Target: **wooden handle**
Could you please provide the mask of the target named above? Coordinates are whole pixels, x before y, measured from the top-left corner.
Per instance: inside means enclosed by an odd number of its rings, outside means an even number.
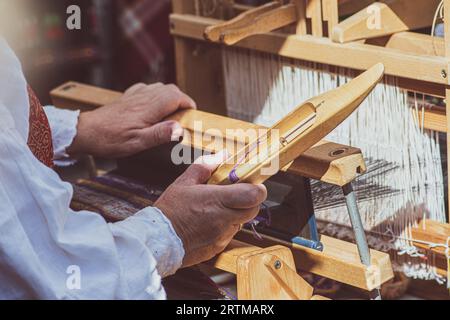
[[[384,67],[381,63],[373,67],[343,86],[313,98],[303,104],[272,127],[264,138],[269,146],[261,148],[263,150],[255,153],[252,157],[247,157],[251,150],[257,148],[261,142],[261,137],[247,145],[218,168],[211,178],[208,183],[224,185],[240,182],[259,184],[265,181],[289,163],[298,157],[325,137],[355,111],[384,75]],[[272,133],[277,134],[289,131],[293,127],[311,114],[311,108],[316,110],[314,123],[295,137],[287,146],[281,141],[272,141]],[[242,155],[246,157],[242,162]]]
[[[274,1],[253,9],[248,10],[228,21],[212,26],[207,27],[204,32],[205,39],[214,42],[220,42],[221,35],[228,30],[245,26],[249,26],[253,21],[256,18],[260,15],[269,11],[280,7],[281,3],[277,1]]]
[[[281,170],[297,175],[322,181],[333,185],[342,186],[354,180],[358,174],[362,173],[367,169],[360,149],[326,141],[321,141],[301,155],[297,160],[286,166]],[[182,143],[198,149],[213,153],[221,150],[224,146],[220,144],[212,144],[209,136],[204,136],[202,133],[212,129],[220,131],[223,137],[226,137],[226,146],[232,148],[228,151],[232,154],[249,142],[242,136],[226,136],[227,129],[252,129],[257,130],[265,128],[250,123],[198,110],[184,110],[171,115],[168,119],[178,121],[181,125],[191,135],[186,135]],[[81,109],[87,111],[115,101],[121,97],[122,93],[75,82],[68,82],[51,91],[51,95],[54,105],[61,108],[77,110]],[[203,139],[193,139],[196,128],[195,123],[202,120],[202,132],[198,132]]]
[[[205,38],[210,41],[223,43],[227,45],[232,45],[252,35],[263,33],[270,32],[298,21],[298,12],[295,4],[289,4],[281,6],[279,2],[272,2],[262,6],[248,11],[231,20],[224,23],[206,28],[204,34]]]

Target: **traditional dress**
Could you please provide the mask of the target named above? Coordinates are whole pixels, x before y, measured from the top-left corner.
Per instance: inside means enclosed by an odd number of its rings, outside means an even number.
[[[87,211],[74,212],[69,207],[72,196],[72,188],[70,184],[63,182],[51,168],[54,159],[56,164],[70,162],[65,151],[75,137],[78,113],[47,107],[43,113],[38,101],[27,87],[19,62],[4,40],[0,38],[0,298],[7,299],[162,299],[166,297],[160,278],[174,273],[181,265],[184,254],[184,249],[169,220],[156,208],[148,207],[122,222],[109,224],[98,214]]]

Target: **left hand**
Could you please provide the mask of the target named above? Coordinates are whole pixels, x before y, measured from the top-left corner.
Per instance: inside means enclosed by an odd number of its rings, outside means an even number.
[[[183,135],[183,128],[175,121],[161,121],[165,118],[179,109],[196,108],[196,104],[190,97],[183,93],[174,85],[165,85],[158,83],[153,85],[137,84],[128,89],[121,98],[114,102],[92,111],[82,113],[79,118],[76,136],[72,144],[67,150],[69,154],[87,154],[107,158],[117,158],[129,156],[159,145],[173,141],[178,141]]]

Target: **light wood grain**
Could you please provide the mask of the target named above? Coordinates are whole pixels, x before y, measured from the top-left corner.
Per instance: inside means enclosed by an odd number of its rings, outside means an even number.
[[[322,13],[322,1],[320,0],[307,0],[306,13],[306,17],[311,19],[311,32],[313,36],[318,37],[322,37],[323,35]]]
[[[285,246],[291,249],[296,265],[300,270],[309,272],[353,286],[368,291],[373,290],[394,277],[389,255],[375,250],[370,250],[372,266],[368,268],[361,263],[357,247],[354,244],[325,236],[321,236],[320,240],[324,245],[324,250],[321,252],[284,241],[268,236],[262,235],[263,240],[256,240],[250,231],[243,230],[237,235],[236,239],[243,242],[261,247],[270,247],[276,245],[280,245]]]
[[[372,90],[383,76],[384,68],[382,64],[378,64],[341,87],[310,99],[276,124],[270,129],[269,134],[274,131],[279,132],[280,137],[315,111],[316,118],[313,124],[301,133],[291,142],[286,145],[277,141],[269,141],[267,148],[262,147],[261,153],[265,156],[254,161],[249,160],[241,164],[238,161],[249,152],[249,146],[247,146],[220,166],[207,183],[214,184],[232,184],[229,174],[234,169],[241,182],[256,183],[262,183],[271,176],[266,173],[268,167],[278,166],[278,168],[282,168],[298,157],[321,140],[352,114]],[[276,148],[274,153],[265,150]],[[256,140],[249,144],[256,144]]]
[[[308,300],[312,297],[313,287],[297,274],[294,260],[291,251],[287,248],[279,245],[268,248],[261,248],[240,242],[234,240],[224,251],[214,259],[213,264],[216,268],[233,273],[237,275],[237,287],[239,300],[265,300],[269,299],[282,300]]]
[[[331,39],[336,42],[343,43],[359,40],[389,35],[399,32],[418,29],[431,26],[435,12],[440,0],[415,0],[412,6],[410,0],[389,0],[387,1],[381,1],[371,4],[369,8],[365,8],[352,16],[346,19],[333,28]],[[380,26],[369,27],[367,22],[372,19],[376,20],[379,18]],[[378,12],[380,17],[374,18],[374,14],[378,16]]]
[[[434,252],[440,255],[445,256],[445,246],[450,235],[450,224],[442,223],[430,220],[424,220],[420,222],[418,227],[412,229],[412,239],[416,240],[439,244],[443,246],[433,247],[427,244],[419,242],[414,242],[414,245],[421,248]]]
[[[328,39],[310,36],[280,34],[272,32],[273,33],[260,34],[244,40],[236,44],[237,47],[245,48],[275,54],[284,57],[321,63],[360,70],[366,70],[377,63],[383,63],[385,67],[385,73],[388,75],[444,85],[448,84],[448,77],[444,78],[441,70],[448,72],[448,63],[444,57],[432,56],[425,56],[389,48],[384,48],[379,46],[356,43],[337,44]],[[171,17],[172,27],[171,31],[174,35],[203,41],[203,32],[206,27],[218,23],[218,20],[186,15],[173,14]]]
[[[282,170],[336,185],[342,186],[354,180],[358,174],[363,173],[366,169],[365,163],[359,149],[326,141],[321,141],[307,151],[295,161],[285,166]],[[239,134],[243,131],[233,131],[235,135],[226,134],[232,129],[240,129],[244,131],[248,129],[258,130],[266,128],[246,122],[197,110],[187,110],[172,115],[170,119],[178,121],[185,128],[186,132],[183,144],[210,152],[216,152],[222,149],[224,144],[232,155],[247,143],[245,135]],[[121,97],[121,93],[74,82],[69,82],[51,91],[51,95],[55,106],[65,108],[76,109],[83,104],[85,109],[92,109],[114,101]],[[221,139],[213,139],[209,133],[212,129]],[[201,123],[201,128],[195,125]]]

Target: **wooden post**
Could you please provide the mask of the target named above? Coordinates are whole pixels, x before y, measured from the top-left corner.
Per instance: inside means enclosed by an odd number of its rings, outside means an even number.
[[[444,15],[445,37],[445,56],[447,60],[447,66],[450,65],[450,0],[444,0]],[[446,105],[447,125],[447,129],[450,129],[450,86],[446,86]],[[450,172],[450,130],[447,131],[447,168],[449,174]],[[448,174],[447,188],[448,202],[448,220],[450,223],[450,194],[449,190],[450,184],[450,175]],[[445,72],[445,77],[449,78],[448,71],[449,73],[449,68],[447,67],[447,70],[443,70],[443,76]]]
[[[307,34],[306,13],[306,4],[305,0],[296,0],[292,1],[294,2],[297,8],[297,15],[298,21],[296,27],[296,34],[303,35]]]
[[[322,9],[322,4],[321,0],[308,0],[307,6],[306,9],[306,17],[311,19],[311,31],[313,36],[318,37],[322,37],[323,35]]]
[[[220,46],[211,47],[203,42],[176,36],[174,36],[175,49],[176,81],[181,90],[192,97],[196,101],[197,105],[210,111],[219,114],[225,114],[226,110],[224,84],[221,51]],[[196,9],[194,0],[172,0],[173,12],[181,14],[195,14]]]
[[[339,8],[338,0],[324,0],[322,1],[323,11],[323,20],[327,22],[328,30],[328,37],[331,37],[331,34],[333,29],[339,22]]]

